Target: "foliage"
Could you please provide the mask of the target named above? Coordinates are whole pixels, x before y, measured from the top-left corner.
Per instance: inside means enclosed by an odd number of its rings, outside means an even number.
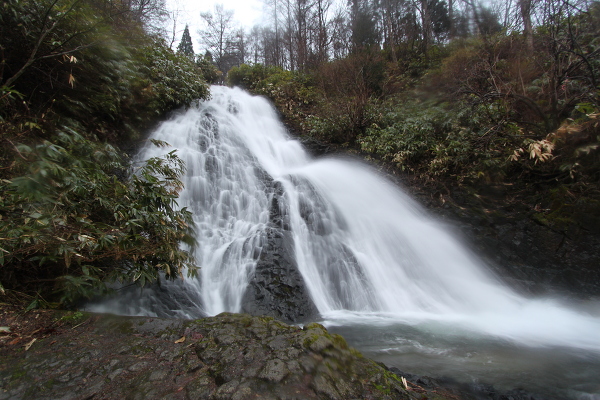
[[[423,65],[430,70],[411,81],[408,67],[403,69],[402,65],[418,65],[418,54],[388,64],[386,71],[388,78],[385,93],[405,91],[397,100],[389,98],[379,106],[369,107],[366,119],[371,124],[359,138],[361,149],[409,171],[426,176],[455,176],[461,180],[481,179],[488,181],[515,179],[535,181],[550,180],[559,184],[570,184],[581,180],[594,185],[598,180],[598,130],[597,115],[599,96],[597,79],[600,63],[597,35],[599,7],[593,4],[588,12],[556,14],[548,25],[537,27],[535,52],[528,51],[521,34],[503,32],[453,41],[439,53],[444,57],[438,65]]]
[[[116,140],[119,135],[121,140],[137,138],[140,131],[145,129],[158,118],[171,109],[189,105],[194,101],[208,96],[208,88],[195,64],[183,54],[175,54],[167,47],[162,39],[147,37],[134,48],[128,47],[117,41],[101,47],[90,48],[81,54],[78,64],[71,69],[76,83],[74,88],[59,88],[54,91],[56,101],[52,107],[60,114],[84,122],[87,127],[93,127],[103,139]]]
[[[1,4],[0,29],[0,288],[47,295],[50,290],[66,303],[106,290],[106,282],[117,280],[143,284],[157,279],[160,271],[170,278],[179,277],[183,270],[194,273],[192,260],[193,234],[190,212],[178,209],[176,202],[183,165],[174,153],[150,160],[130,170],[126,158],[116,147],[131,148],[131,141],[167,112],[208,96],[208,88],[200,68],[186,55],[173,53],[159,37],[148,34],[146,22],[161,12],[161,0],[120,2],[77,0],[54,0],[25,1],[7,0]]]
[[[45,141],[33,147],[22,145],[18,146],[20,161],[26,168],[26,174],[2,181],[0,204],[0,251],[1,279],[4,286],[25,287],[31,284],[49,283],[62,295],[61,301],[71,302],[104,290],[106,281],[137,282],[143,284],[157,279],[160,270],[169,278],[179,277],[186,268],[190,274],[195,271],[190,252],[194,244],[191,213],[185,209],[178,210],[176,200],[182,184],[179,179],[183,171],[182,161],[172,152],[164,158],[153,158],[139,166],[127,180],[119,179],[117,175],[126,176],[122,166],[122,156],[112,146],[87,139],[73,129],[64,129],[51,141]],[[187,244],[189,251],[179,248],[182,242]]]
[[[194,63],[182,55],[175,55],[161,39],[147,35],[133,20],[128,30],[113,25],[115,21],[113,13],[99,9],[99,4],[78,0],[45,1],[37,2],[5,1],[4,6],[8,11],[3,14],[0,40],[1,54],[0,85],[27,96],[28,112],[47,115],[50,108],[55,114],[79,120],[103,138],[114,140],[120,135],[124,139],[135,137],[156,118],[172,108],[190,104],[193,100],[206,97],[208,93],[207,87]],[[124,16],[116,10],[121,24]]]
[[[421,174],[438,175],[456,175],[459,179],[470,178],[496,179],[506,159],[504,147],[510,143],[510,138],[499,136],[498,132],[508,128],[500,118],[502,109],[501,103],[490,107],[484,105],[474,106],[464,103],[452,105],[431,101],[401,99],[385,102],[379,110],[372,110],[379,115],[373,116],[374,122],[359,139],[362,150],[379,156],[396,164],[402,169]]]
[[[193,101],[209,97],[208,88],[201,73],[193,61],[183,55],[175,54],[160,41],[152,44],[144,48],[141,61],[145,68],[146,80],[142,81],[140,86],[144,87],[145,94],[149,103],[148,108],[158,115],[162,115],[165,111],[191,104]]]
[[[191,59],[195,58],[194,57],[194,54],[193,45],[189,31],[189,29],[188,25],[186,25],[180,42],[177,48],[177,53],[182,53]]]
[[[274,66],[266,66],[262,64],[255,64],[251,66],[247,64],[243,64],[239,66],[231,68],[227,75],[227,82],[229,86],[238,86],[253,91],[265,88],[266,80],[271,77],[276,75],[287,74],[291,76],[291,72],[283,70],[282,68]]]
[[[196,60],[196,66],[200,71],[204,80],[208,83],[213,84],[218,82],[222,78],[221,74],[216,67],[209,58],[205,55],[206,56],[198,56]]]

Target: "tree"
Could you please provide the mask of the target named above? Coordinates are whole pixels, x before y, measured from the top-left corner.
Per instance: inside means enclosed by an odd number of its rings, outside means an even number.
[[[296,54],[298,69],[303,70],[307,67],[308,63],[309,48],[308,39],[308,30],[309,14],[312,4],[307,0],[295,0],[294,5],[295,31],[293,36],[295,45],[294,47]]]
[[[330,23],[331,27],[330,32],[332,55],[334,59],[340,59],[348,55],[350,48],[350,38],[351,32],[348,26],[346,15],[345,11],[341,8],[338,8],[335,13]]]
[[[534,48],[533,37],[533,29],[531,17],[531,10],[532,4],[531,0],[519,0],[519,4],[523,26],[523,32],[525,39],[526,44],[529,52],[532,52]]]
[[[166,10],[166,0],[127,0],[122,3],[129,9],[132,14],[134,19],[138,21],[148,28],[162,22],[163,20],[168,14]]]
[[[206,29],[199,31],[200,35],[204,43],[213,55],[213,59],[218,69],[223,72],[227,72],[226,67],[226,57],[232,49],[232,46],[235,42],[235,33],[233,16],[234,14],[233,10],[224,10],[222,3],[214,6],[214,14],[210,12],[205,12],[200,14],[205,23]]]
[[[353,51],[355,52],[359,50],[379,43],[379,34],[372,5],[368,0],[351,0],[350,20],[351,30],[352,31],[351,38]]]
[[[37,64],[47,59],[55,59],[73,55],[86,47],[93,46],[95,42],[85,39],[95,32],[98,26],[98,19],[92,15],[82,0],[68,1],[56,1],[26,2],[8,2],[3,5],[6,9],[6,14],[2,18],[2,39],[12,41],[7,46],[13,45],[15,52],[7,54],[3,51],[2,68],[0,78],[0,83],[7,87],[11,87],[32,65]],[[27,16],[27,26],[22,22],[25,15]],[[24,39],[21,44],[15,42],[20,39]],[[7,79],[2,75],[9,73]]]
[[[268,44],[264,42],[264,51],[269,51],[272,55],[273,60],[272,65],[283,66],[283,53],[284,49],[282,48],[283,36],[280,28],[282,15],[282,7],[281,0],[265,0],[264,3],[266,7],[269,11],[272,25],[272,33],[270,32],[263,31],[263,37],[269,36],[272,43]],[[285,4],[289,14],[290,0],[286,0]],[[293,65],[289,67],[293,70]],[[268,46],[270,49],[266,50]]]
[[[186,25],[180,42],[177,48],[178,53],[181,53],[193,60],[194,58],[194,53],[192,41],[189,31],[188,25]]]
[[[329,36],[327,26],[327,13],[331,4],[331,0],[316,0],[315,4],[316,6],[315,15],[312,19],[317,21],[312,28],[313,30],[312,36],[315,37],[315,47],[314,51],[313,64],[318,65],[328,61],[328,56]]]
[[[487,36],[497,33],[501,31],[503,27],[499,20],[498,15],[491,9],[487,7],[480,7],[478,12],[479,30],[482,35]]]

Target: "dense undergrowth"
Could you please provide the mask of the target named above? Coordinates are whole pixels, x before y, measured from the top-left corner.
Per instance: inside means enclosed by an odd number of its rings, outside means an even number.
[[[168,111],[208,96],[208,87],[199,67],[185,56],[171,51],[160,37],[148,33],[148,26],[140,14],[120,3],[80,0],[59,0],[25,1],[9,0],[0,3],[0,211],[0,293],[9,296],[32,296],[35,304],[56,301],[70,303],[106,290],[106,282],[116,281],[145,283],[156,280],[161,270],[169,277],[177,277],[185,270],[195,272],[189,250],[194,242],[190,212],[177,208],[176,200],[181,186],[179,179],[185,167],[175,153],[136,164],[124,152],[140,140],[146,130]]]
[[[292,73],[258,65],[235,68],[229,73],[229,84],[243,86],[272,100],[292,130],[298,134],[341,146],[397,168],[425,182],[437,181],[476,189],[485,186],[505,186],[543,217],[540,221],[562,230],[574,222],[574,210],[585,210],[582,218],[600,221],[600,88],[598,80],[600,76],[600,6],[595,2],[589,9],[568,17],[555,16],[551,24],[538,26],[534,38],[534,52],[528,51],[524,36],[515,32],[456,39],[445,45],[430,48],[427,54],[398,49],[395,59],[386,51],[365,48],[344,59],[329,62],[308,73]]]

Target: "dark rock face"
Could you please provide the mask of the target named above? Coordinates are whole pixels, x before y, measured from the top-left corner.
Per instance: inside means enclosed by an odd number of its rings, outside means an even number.
[[[415,182],[404,180],[405,184],[421,203],[443,219],[448,220],[462,232],[464,239],[489,265],[499,277],[518,290],[534,295],[543,294],[552,294],[581,299],[600,297],[600,234],[588,225],[598,220],[591,211],[586,218],[580,218],[576,213],[569,224],[559,227],[544,219],[543,213],[536,211],[534,204],[526,203],[531,199],[520,199],[507,188],[481,187],[474,190],[475,195],[463,189],[450,186],[436,187],[417,186]]]
[[[309,295],[303,279],[298,270],[294,256],[294,244],[291,232],[269,227],[267,231],[267,242],[256,265],[256,269],[242,300],[242,312],[251,314],[269,316],[288,322],[306,321],[318,315],[316,308]]]
[[[328,144],[308,136],[298,136],[297,139],[301,142],[303,146],[308,152],[314,156],[322,156],[326,155],[339,154],[339,150],[336,146],[332,144]]]
[[[491,260],[495,270],[522,289],[533,294],[551,292],[584,298],[589,297],[600,296],[600,237],[596,235],[571,236],[562,232],[558,232],[531,219],[508,221],[495,221],[490,226],[468,227],[473,234],[474,241],[485,255]]]
[[[252,278],[242,300],[242,312],[257,315],[270,316],[288,322],[296,322],[305,321],[317,316],[318,312],[309,294],[296,262],[293,237],[289,229],[289,219],[282,186],[277,183],[275,185],[276,191],[272,200],[269,226],[266,231],[266,241],[258,261]]]

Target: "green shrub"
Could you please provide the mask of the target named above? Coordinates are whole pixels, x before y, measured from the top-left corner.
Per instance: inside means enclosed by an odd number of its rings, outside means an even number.
[[[362,150],[376,155],[387,161],[393,162],[401,169],[421,174],[432,175],[455,175],[460,179],[495,179],[503,174],[502,170],[507,162],[507,152],[511,147],[506,145],[511,143],[516,144],[510,136],[506,134],[508,127],[502,117],[504,110],[501,104],[486,105],[482,104],[473,106],[466,103],[459,103],[452,105],[431,101],[407,100],[388,101],[372,111],[378,114],[371,117],[374,121],[358,139]]]
[[[190,211],[177,208],[176,199],[182,184],[179,179],[183,171],[182,161],[172,152],[163,158],[153,158],[137,167],[127,180],[118,179],[118,175],[125,176],[121,155],[111,146],[86,139],[72,129],[65,129],[52,141],[46,141],[34,147],[19,145],[18,152],[27,172],[21,176],[2,181],[0,200],[0,260],[2,285],[7,288],[23,288],[45,286],[59,293],[61,301],[72,302],[81,297],[89,297],[106,288],[106,282],[115,281],[146,283],[156,280],[161,270],[170,278],[179,277],[185,268],[190,274],[195,272],[191,252],[180,248],[180,244],[185,242],[190,250],[194,245],[193,223]]]
[[[174,54],[160,38],[147,34],[126,3],[59,0],[22,1],[6,0],[0,6],[0,238],[0,293],[5,288],[32,293],[53,291],[65,303],[105,290],[107,282],[118,280],[143,284],[157,279],[160,270],[169,278],[179,277],[184,269],[195,273],[191,252],[194,243],[191,213],[177,208],[176,200],[181,186],[179,179],[184,167],[173,151],[163,158],[152,159],[128,171],[125,157],[111,145],[126,147],[166,112],[207,97],[208,91],[202,68],[185,56]]]
[[[204,79],[207,83],[213,84],[217,82],[221,78],[221,74],[216,67],[208,57],[204,56],[198,56],[196,61],[196,65],[201,72]]]
[[[12,0],[3,3],[0,19],[0,87],[22,93],[27,102],[29,112],[40,115],[72,118],[103,139],[124,141],[136,137],[166,112],[174,108],[190,105],[192,101],[208,97],[208,88],[202,76],[202,71],[187,57],[173,53],[162,39],[146,34],[136,21],[130,20],[127,29],[114,24],[125,23],[127,13],[102,8],[100,4],[84,1],[18,1]]]

